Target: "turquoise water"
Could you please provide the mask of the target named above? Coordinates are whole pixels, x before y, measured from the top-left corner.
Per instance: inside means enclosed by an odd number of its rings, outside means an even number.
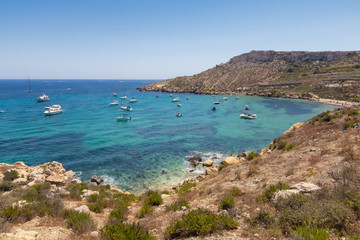
[[[0,80],[0,110],[5,110],[0,116],[0,162],[11,163],[22,161],[30,165],[53,161],[60,161],[66,169],[75,171],[82,180],[88,181],[93,173],[105,177],[107,183],[115,184],[124,190],[141,191],[150,187],[170,186],[187,175],[189,167],[185,157],[198,153],[208,157],[216,155],[219,162],[229,153],[235,154],[245,151],[258,151],[270,143],[272,139],[279,136],[294,123],[306,120],[321,112],[332,109],[332,106],[309,101],[243,96],[238,100],[233,96],[228,96],[229,100],[216,105],[217,111],[212,111],[213,103],[224,96],[218,96],[183,94],[173,94],[181,99],[182,107],[177,107],[177,103],[172,103],[168,93],[159,93],[160,97],[156,98],[156,93],[135,91],[137,87],[153,82],[144,80],[130,81],[74,80],[31,80],[32,93],[27,93],[27,80]],[[110,107],[108,103],[125,94],[138,99],[137,103],[131,104],[134,110],[130,113],[132,120],[128,122],[116,122],[116,116],[122,115],[119,106]],[[43,114],[44,107],[54,104],[61,104],[64,114],[47,117]],[[238,114],[242,113],[245,105],[250,105],[249,113],[256,113],[259,117],[255,120],[241,120]],[[51,98],[51,102],[37,103],[34,99],[44,92]],[[175,116],[176,112],[181,112],[184,116],[180,118]],[[118,92],[117,98],[112,96],[114,90]],[[167,174],[162,174],[161,170],[166,170]]]

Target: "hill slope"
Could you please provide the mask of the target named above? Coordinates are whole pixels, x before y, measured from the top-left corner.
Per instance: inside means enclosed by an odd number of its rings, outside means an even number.
[[[343,100],[355,101],[359,101],[360,65],[360,51],[312,52],[299,51],[287,52],[263,51],[253,51],[232,58],[226,63],[217,65],[212,68],[198,74],[191,76],[178,77],[155,83],[139,88],[139,90],[173,92],[183,92],[203,94],[221,94],[225,93],[242,94],[249,94],[298,98],[308,98],[310,93],[315,94],[323,98],[335,98]]]

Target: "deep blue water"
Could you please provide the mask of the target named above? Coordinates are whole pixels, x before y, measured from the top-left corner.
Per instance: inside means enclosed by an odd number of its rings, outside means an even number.
[[[176,107],[177,103],[172,103],[168,93],[159,93],[160,97],[155,97],[157,93],[135,91],[137,87],[153,82],[148,80],[115,81],[105,80],[31,80],[32,93],[27,92],[27,80],[0,80],[0,109],[5,113],[0,113],[0,162],[11,163],[22,161],[29,165],[34,165],[51,161],[60,161],[66,169],[75,171],[82,180],[89,180],[92,174],[104,176],[107,182],[114,184],[125,190],[141,191],[150,186],[157,187],[172,185],[187,174],[189,167],[185,157],[197,153],[210,157],[216,155],[219,161],[229,153],[236,154],[243,151],[257,151],[269,144],[273,138],[278,137],[294,123],[306,120],[321,112],[332,109],[332,106],[308,101],[242,96],[237,101],[234,96],[228,96],[229,100],[216,105],[217,111],[211,111],[214,102],[224,96],[218,96],[183,94],[173,94],[181,99],[182,107]],[[131,104],[134,110],[130,113],[132,120],[128,122],[116,122],[116,116],[122,115],[119,106],[109,107],[110,102],[125,94],[129,97],[136,97],[139,102]],[[59,103],[65,112],[60,115],[46,117],[43,113],[44,107]],[[249,112],[258,114],[258,120],[241,120],[238,114],[242,113],[245,105],[251,106]],[[45,92],[51,98],[51,102],[37,103],[35,98]],[[175,116],[176,112],[181,112],[184,116],[179,119]],[[119,94],[117,98],[112,96],[114,90]],[[164,168],[168,174],[160,173]]]

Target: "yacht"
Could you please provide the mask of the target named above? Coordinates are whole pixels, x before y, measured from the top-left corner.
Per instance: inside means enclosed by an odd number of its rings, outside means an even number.
[[[0,110],[0,113],[4,113],[5,111],[4,110]]]
[[[223,97],[223,100],[226,101],[228,100],[228,97]]]
[[[131,106],[123,105],[121,107],[120,105],[120,110],[127,111],[132,111],[133,109]]]
[[[123,97],[119,97],[122,99],[127,99],[127,96],[121,96]]]
[[[240,114],[240,117],[244,119],[256,119],[257,117],[257,115],[255,114],[246,114],[242,113],[244,114]]]
[[[178,97],[176,97],[172,99],[172,102],[179,102],[180,100],[180,98]]]
[[[181,103],[178,103],[177,106],[180,107],[181,107]]]
[[[112,95],[116,97],[117,96],[118,96],[116,92],[112,92],[114,93]]]
[[[130,103],[134,103],[138,101],[136,98],[132,97],[129,101]]]
[[[39,102],[43,102],[51,100],[50,99],[44,92],[43,95],[35,99]]]
[[[113,106],[119,105],[119,102],[116,100],[114,100],[108,105]]]
[[[182,115],[179,111],[177,114],[176,112],[176,117],[182,117]]]
[[[118,117],[116,117],[116,120],[119,121],[125,122],[131,120],[131,117],[125,114],[122,115]]]
[[[53,115],[60,114],[64,111],[62,110],[60,105],[53,105],[49,107],[45,107],[44,115],[45,114],[47,116]]]

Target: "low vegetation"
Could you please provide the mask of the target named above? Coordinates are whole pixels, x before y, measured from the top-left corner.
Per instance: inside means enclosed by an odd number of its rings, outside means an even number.
[[[226,216],[222,214],[218,215],[208,210],[199,208],[200,209],[190,211],[188,214],[182,216],[182,218],[171,225],[167,228],[166,233],[166,239],[184,238],[194,236],[205,236],[212,233],[219,232],[226,230],[236,229],[238,227],[238,223],[231,218]]]
[[[143,196],[145,199],[143,204],[138,215],[139,217],[143,217],[151,211],[152,207],[153,206],[157,206],[163,204],[163,201],[161,197],[158,192],[153,191],[149,190]]]
[[[180,199],[178,200],[174,203],[170,205],[167,205],[166,207],[167,211],[178,211],[182,209],[182,207],[186,207],[187,209],[190,208],[188,201],[184,199]]]
[[[147,229],[143,227],[138,223],[132,223],[130,224],[126,223],[118,222],[113,224],[104,226],[100,231],[101,238],[109,240],[121,239],[132,240],[155,240],[156,238],[149,233]]]
[[[101,213],[105,207],[106,209],[108,205],[108,202],[104,195],[99,193],[100,194],[93,194],[89,196],[88,200],[89,204],[87,204],[90,210],[96,213]]]
[[[252,152],[248,154],[247,159],[247,160],[251,160],[258,156],[260,154]]]
[[[78,233],[82,233],[87,232],[94,229],[94,223],[92,219],[89,214],[85,213],[81,213],[73,210],[64,210],[62,214],[63,216],[66,220],[67,227],[72,229],[74,232]]]
[[[275,193],[276,191],[281,190],[286,190],[290,188],[289,185],[285,184],[279,182],[278,184],[274,185],[272,185],[268,188],[265,191],[262,195],[257,196],[257,199],[261,201],[266,201],[270,200]]]
[[[180,195],[185,193],[190,192],[190,189],[195,186],[196,186],[196,183],[195,183],[187,182],[189,183],[184,183],[180,188],[175,191],[180,194]]]
[[[226,210],[230,209],[234,207],[234,199],[232,195],[228,195],[228,196],[223,197],[220,202],[219,208],[225,210]]]
[[[111,212],[109,216],[110,220],[113,221],[121,221],[125,220],[128,209],[127,207],[130,206],[131,202],[134,201],[135,197],[132,195],[125,194],[119,193],[120,194],[115,194],[112,196],[114,208]]]

